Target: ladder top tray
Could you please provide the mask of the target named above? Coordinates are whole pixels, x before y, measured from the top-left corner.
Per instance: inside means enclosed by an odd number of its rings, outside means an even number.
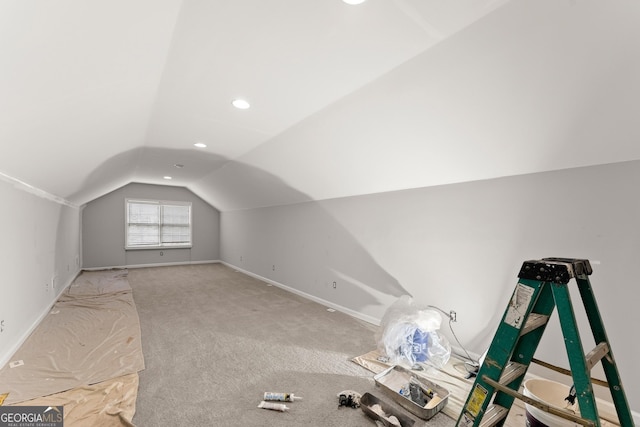
[[[524,262],[518,275],[519,278],[549,282],[561,283],[565,284],[577,276],[592,275],[592,269],[588,260],[584,259],[556,258],[544,258],[540,260],[530,260]]]

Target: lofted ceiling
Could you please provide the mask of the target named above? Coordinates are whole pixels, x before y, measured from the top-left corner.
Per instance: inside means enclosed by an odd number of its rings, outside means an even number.
[[[185,186],[222,211],[421,187],[640,158],[640,127],[636,126],[640,95],[640,2],[580,0],[374,0],[351,6],[339,0],[110,0],[6,0],[0,3],[0,172],[79,206],[131,182]],[[252,108],[240,111],[230,104],[235,97],[249,100]]]

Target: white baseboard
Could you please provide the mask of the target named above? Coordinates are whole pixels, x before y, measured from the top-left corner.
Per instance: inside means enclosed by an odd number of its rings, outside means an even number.
[[[380,319],[369,316],[348,308],[323,299],[283,284],[243,269],[224,261],[218,261],[223,264],[247,275],[268,283],[305,298],[341,312],[374,325],[379,326],[380,324]]]
[[[44,309],[36,319],[22,335],[18,341],[5,351],[0,354],[0,368],[4,367],[6,363],[8,363],[18,350],[47,315],[58,300],[60,296],[73,282],[77,278],[81,272],[79,268],[65,284],[55,296],[48,306]]]
[[[190,265],[205,264],[220,263],[220,260],[205,260],[201,261],[193,261],[173,262],[161,263],[139,264],[126,265],[97,267],[83,268],[83,270],[88,271],[96,271],[112,269],[130,269],[141,268],[158,267],[167,266]]]

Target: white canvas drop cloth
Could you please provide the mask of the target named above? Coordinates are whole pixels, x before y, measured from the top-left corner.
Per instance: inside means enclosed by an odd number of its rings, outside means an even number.
[[[129,283],[126,278],[127,270],[109,270],[101,272],[84,272],[66,290],[43,320],[15,354],[9,363],[0,370],[0,395],[8,393],[4,406],[37,399],[47,405],[58,405],[64,397],[70,398],[68,411],[98,413],[106,410],[134,415],[137,392],[137,373],[144,369],[139,320]],[[126,386],[127,399],[123,400],[117,391]],[[118,401],[125,402],[125,406],[133,409],[114,409]],[[97,399],[90,397],[90,391],[103,398]],[[114,402],[109,402],[109,395],[117,397]],[[112,383],[98,384],[107,381],[116,381],[119,385]],[[92,408],[93,404],[100,404],[99,408]],[[55,395],[66,391],[66,395]]]

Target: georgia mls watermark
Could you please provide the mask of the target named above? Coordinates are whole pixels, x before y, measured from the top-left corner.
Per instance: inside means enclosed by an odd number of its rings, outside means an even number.
[[[63,427],[63,406],[0,406],[0,427]]]

